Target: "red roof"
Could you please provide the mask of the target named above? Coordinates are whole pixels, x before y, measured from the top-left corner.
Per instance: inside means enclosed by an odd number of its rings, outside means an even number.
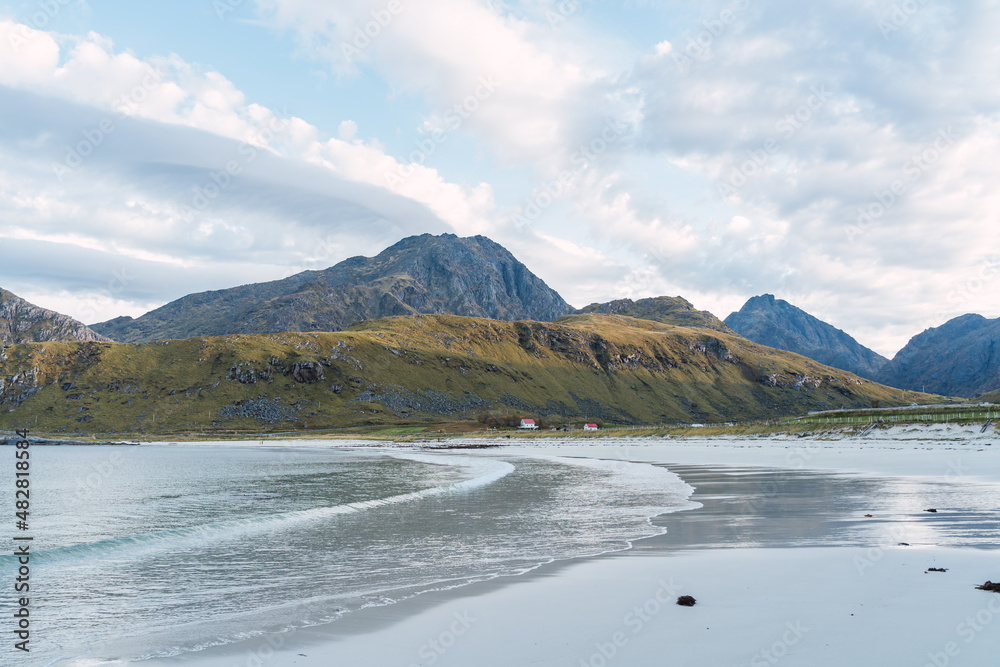
[[[536,420],[532,419],[521,419],[522,423],[527,424],[534,424]]]
[[[587,423],[586,426],[591,427],[597,427],[596,423]]]

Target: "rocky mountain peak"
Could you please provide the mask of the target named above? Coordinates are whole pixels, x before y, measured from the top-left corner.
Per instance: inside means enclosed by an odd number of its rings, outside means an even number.
[[[1000,319],[989,319],[979,314],[967,314],[955,318],[938,327],[928,329],[914,337],[893,359],[882,368],[876,379],[880,382],[901,388],[938,393],[943,395],[973,397],[978,394],[1000,389]]]
[[[36,306],[10,292],[0,288],[0,344],[6,345],[35,342],[72,341],[104,341],[109,340],[95,332],[82,323],[68,316]]]
[[[849,371],[866,378],[873,378],[888,360],[858,342],[845,332],[770,294],[751,297],[739,311],[726,318],[724,323],[736,332],[754,342],[772,347],[797,353],[827,365]]]
[[[530,319],[548,322],[571,312],[571,307],[504,247],[483,236],[459,237],[453,234],[425,234],[404,238],[373,257],[355,256],[325,270],[304,272],[281,280],[189,295],[133,320],[119,318],[93,326],[95,330],[120,342],[141,342],[170,338],[246,333],[273,333],[287,331],[339,331],[359,321],[399,315],[450,314],[505,320]]]

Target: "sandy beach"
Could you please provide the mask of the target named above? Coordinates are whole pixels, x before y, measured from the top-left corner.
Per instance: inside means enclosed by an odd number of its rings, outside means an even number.
[[[975,586],[1000,577],[996,555],[1000,529],[989,509],[1000,504],[1000,446],[974,428],[897,428],[865,439],[774,437],[734,441],[639,439],[555,442],[504,449],[504,453],[549,454],[652,462],[688,473],[704,508],[660,516],[667,534],[638,542],[631,551],[544,565],[527,574],[477,583],[356,612],[326,626],[266,636],[150,664],[219,667],[278,665],[424,666],[429,665],[554,665],[600,667],[604,665],[991,665],[1000,646],[1000,594],[976,590]],[[674,604],[680,594],[697,598],[694,608]],[[958,504],[979,503],[976,512]],[[741,487],[746,498],[728,492]]]

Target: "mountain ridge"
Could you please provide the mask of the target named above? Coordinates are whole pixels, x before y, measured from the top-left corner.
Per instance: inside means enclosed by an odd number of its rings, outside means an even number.
[[[138,318],[118,317],[89,327],[67,316],[35,306],[0,289],[0,344],[70,340],[115,341],[136,343],[207,336],[304,331],[341,331],[356,323],[388,317],[439,313],[504,320],[558,321],[575,315],[598,314],[630,317],[682,327],[693,327],[738,334],[757,343],[795,353],[878,382],[910,390],[930,389],[939,394],[969,396],[1000,389],[1000,321],[968,313],[941,326],[942,336],[931,329],[915,336],[892,362],[857,342],[849,334],[770,294],[753,297],[724,321],[707,311],[700,311],[682,297],[623,298],[575,309],[504,248],[485,236],[423,235],[406,237],[372,257],[354,256],[324,270],[301,272],[283,279],[185,295]]]
[[[821,320],[784,300],[776,299],[771,293],[750,298],[739,311],[729,315],[724,321],[733,331],[757,343],[797,353],[834,367],[849,371],[865,378],[874,379],[881,367],[888,363],[887,359],[859,343],[847,333]]]
[[[679,326],[688,326],[703,327],[733,334],[733,330],[711,312],[698,310],[688,301],[682,297],[660,296],[640,299],[636,301],[627,298],[614,300],[603,303],[593,303],[583,308],[576,310],[574,314],[585,314],[589,313],[621,315]]]

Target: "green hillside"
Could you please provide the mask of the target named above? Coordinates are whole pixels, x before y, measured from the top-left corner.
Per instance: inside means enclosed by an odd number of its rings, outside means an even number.
[[[27,426],[46,433],[158,433],[308,429],[469,419],[489,409],[556,419],[599,419],[617,423],[708,422],[769,418],[819,409],[868,406],[875,399],[885,406],[928,400],[929,396],[890,389],[791,353],[773,350],[721,331],[681,327],[626,317],[588,314],[569,316],[556,323],[509,322],[444,315],[397,317],[362,323],[342,332],[237,335],[144,343],[42,343],[7,346],[0,353],[0,429]]]

